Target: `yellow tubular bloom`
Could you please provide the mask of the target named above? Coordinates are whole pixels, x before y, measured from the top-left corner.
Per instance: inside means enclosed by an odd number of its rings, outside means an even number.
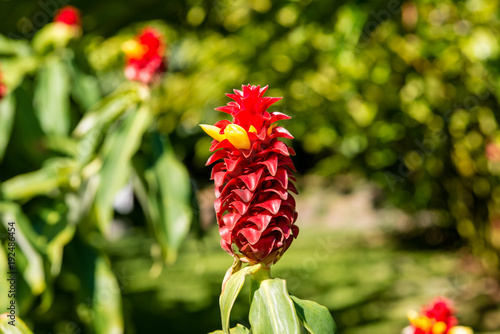
[[[230,124],[226,126],[224,134],[231,144],[238,149],[249,149],[250,147],[250,141],[247,134],[246,130],[242,127],[236,124]]]
[[[220,142],[225,139],[226,139],[226,136],[224,134],[220,134],[220,128],[217,127],[212,125],[200,124],[200,127],[210,136],[214,139]]]
[[[257,132],[256,128],[252,125],[251,125],[248,132],[257,133]]]
[[[126,55],[127,57],[135,59],[140,58],[143,56],[146,51],[147,51],[145,46],[141,44],[134,40],[128,40],[122,44],[122,50]]]
[[[447,325],[443,322],[440,321],[440,322],[435,323],[432,328],[432,334],[442,334],[446,331],[447,327]]]
[[[449,330],[448,334],[473,334],[473,330],[471,328],[463,326],[454,326]]]

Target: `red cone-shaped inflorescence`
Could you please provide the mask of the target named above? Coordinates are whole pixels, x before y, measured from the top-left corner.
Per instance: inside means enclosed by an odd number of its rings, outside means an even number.
[[[78,9],[72,6],[65,6],[58,11],[54,19],[54,22],[58,23],[62,23],[69,26],[76,27],[80,27],[81,23],[80,17],[80,13]]]
[[[215,185],[216,200],[214,205],[221,238],[221,247],[232,256],[238,256],[241,260],[252,264],[261,263],[268,265],[276,262],[288,248],[300,230],[294,224],[297,218],[295,199],[289,192],[298,193],[292,181],[296,181],[291,172],[296,170],[290,156],[294,154],[294,150],[278,139],[283,138],[293,139],[292,135],[282,127],[276,126],[275,122],[291,118],[283,113],[266,111],[270,106],[282,98],[276,97],[263,97],[268,87],[246,85],[242,87],[242,91],[234,90],[234,94],[225,94],[235,101],[215,109],[233,115],[233,121],[224,120],[218,122],[213,126],[202,125],[205,131],[214,138],[210,150],[215,152],[207,162],[207,166],[221,159],[213,168],[212,175]]]
[[[155,28],[145,28],[135,39],[125,43],[123,47],[126,57],[125,75],[129,80],[141,82],[145,84],[151,84],[162,76],[167,69],[167,63],[165,57],[164,59],[166,46],[162,39],[161,35]]]

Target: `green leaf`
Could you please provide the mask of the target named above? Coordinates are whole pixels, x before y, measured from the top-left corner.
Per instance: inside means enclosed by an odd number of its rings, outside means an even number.
[[[261,266],[259,264],[254,266],[247,266],[232,274],[227,281],[221,294],[219,301],[221,311],[222,325],[222,329],[225,334],[229,333],[229,329],[230,313],[236,299],[238,295],[241,290],[245,280],[245,276],[248,274],[253,273],[259,270]]]
[[[122,313],[121,299],[121,295],[118,283],[107,261],[102,257],[98,257],[96,260],[95,283],[93,298],[94,324],[96,329],[96,334],[123,333],[124,329]]]
[[[27,41],[28,40],[23,39],[15,38],[16,37],[14,33],[9,33],[7,37],[1,34],[0,35],[0,55],[5,56],[9,55],[12,56],[16,55],[19,56],[26,56],[32,53],[31,49]]]
[[[34,334],[18,316],[15,316],[15,320],[11,319],[9,314],[5,313],[4,314],[0,314],[0,333],[5,334]]]
[[[130,172],[130,162],[133,156],[137,151],[142,141],[142,138],[152,121],[152,115],[144,103],[137,111],[129,113],[123,123],[119,124],[118,128],[107,137],[102,151],[103,159],[102,167],[99,173],[100,179],[99,189],[97,189],[95,205],[98,225],[102,232],[107,235],[113,214],[113,204],[114,198],[118,190],[126,183],[129,178]]]
[[[1,285],[7,287],[6,283],[8,278],[9,278],[7,273],[9,272],[7,255],[4,249],[3,245],[0,241],[0,279]],[[10,298],[8,297],[8,293],[3,293],[1,294],[0,295],[0,309],[2,310],[6,310],[10,303]]]
[[[238,324],[237,325],[237,326],[230,329],[230,334],[249,334],[250,332],[250,330],[242,325]],[[222,330],[218,330],[210,333],[208,334],[224,334],[224,332]]]
[[[14,119],[15,111],[15,100],[13,94],[9,94],[3,98],[0,102],[0,162],[2,161],[5,151],[9,141],[12,129]]]
[[[101,334],[119,334],[124,332],[124,324],[122,310],[122,304],[120,288],[117,279],[112,270],[108,259],[97,250],[89,245],[79,238],[74,238],[68,246],[70,250],[64,254],[68,262],[64,269],[71,271],[75,276],[79,278],[78,301],[78,305],[76,311],[81,321],[90,327],[92,333]]]
[[[157,134],[152,134],[153,143],[155,154],[155,160],[152,167],[145,171],[145,179],[148,185],[149,210],[155,231],[164,251],[168,263],[172,263],[175,259],[182,242],[188,234],[190,225],[192,220],[191,189],[191,184],[189,174],[186,168],[176,157],[166,138],[162,138]]]
[[[337,333],[337,327],[334,320],[331,315],[327,308],[315,302],[306,300],[302,300],[294,296],[290,296],[294,304],[296,312],[298,316],[300,321],[310,334],[333,334]]]
[[[88,110],[99,101],[101,94],[98,81],[95,77],[87,74],[82,71],[71,63],[69,63],[71,70],[72,68],[72,73],[73,83],[71,87],[72,89],[72,95],[77,103],[78,103],[84,111]]]
[[[106,128],[109,124],[115,120],[129,107],[134,105],[140,100],[137,86],[130,83],[125,83],[108,96],[105,97],[95,105],[87,112],[79,123],[74,131],[74,134],[79,137],[83,136],[93,129],[97,128],[102,129]]]
[[[51,193],[67,180],[71,171],[74,167],[71,160],[62,158],[54,158],[56,159],[49,160],[44,167],[36,171],[15,176],[2,183],[0,186],[0,191],[4,199],[12,200],[29,199],[38,195],[46,195]]]
[[[56,58],[49,58],[45,64],[41,66],[38,72],[37,83],[34,97],[36,114],[42,129],[46,134],[59,135],[67,135],[70,127],[70,102],[69,98],[70,82],[68,72],[64,63],[60,60]]]
[[[30,288],[33,295],[36,296],[40,295],[46,288],[45,276],[42,257],[39,253],[36,248],[41,248],[41,245],[37,245],[38,235],[33,229],[28,217],[22,212],[20,206],[14,203],[8,203],[0,202],[0,210],[2,222],[6,228],[10,227],[7,222],[15,222],[15,233],[16,245],[19,249],[29,261],[26,263],[26,267],[22,269],[23,277]]]
[[[286,281],[281,279],[276,278],[274,279],[268,279],[261,281],[259,286],[253,295],[253,299],[251,304],[249,318],[253,334],[299,334],[301,330],[299,321],[292,301],[287,291],[286,285]]]

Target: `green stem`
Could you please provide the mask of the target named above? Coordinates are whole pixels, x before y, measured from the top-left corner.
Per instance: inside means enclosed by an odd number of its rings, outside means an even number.
[[[252,274],[253,279],[258,282],[260,283],[261,282],[264,280],[272,278],[271,277],[270,272],[270,268],[265,268],[263,267],[259,269],[259,270]]]
[[[254,273],[252,273],[252,276],[250,280],[250,305],[252,304],[253,298],[255,291],[259,289],[260,285],[261,282],[268,279],[271,279],[270,270],[270,268],[264,268],[262,267]]]

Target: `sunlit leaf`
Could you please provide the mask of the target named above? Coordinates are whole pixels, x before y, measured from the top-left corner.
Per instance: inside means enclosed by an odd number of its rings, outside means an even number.
[[[91,130],[97,128],[104,129],[113,121],[117,118],[128,108],[132,106],[140,100],[138,94],[136,85],[129,83],[124,84],[113,93],[105,97],[92,107],[89,112],[86,113],[79,123],[74,131],[75,135],[80,137],[86,134]]]
[[[102,151],[103,157],[103,162],[101,170],[99,172],[100,180],[100,184],[96,194],[95,205],[98,225],[102,232],[107,236],[113,213],[113,204],[114,198],[117,192],[127,181],[130,175],[130,163],[131,159],[138,149],[141,143],[144,134],[148,128],[152,120],[152,116],[148,108],[144,104],[136,111],[130,112],[125,119],[114,132],[111,132],[107,138]]]
[[[100,257],[96,260],[95,279],[95,285],[93,298],[94,321],[96,333],[100,334],[118,334],[123,333],[123,323],[120,288],[117,281],[107,262],[104,258]]]
[[[10,314],[5,313],[0,315],[0,333],[5,334],[33,334],[33,333],[20,318],[16,314],[15,320],[10,317]]]
[[[145,171],[145,179],[148,185],[149,212],[160,243],[164,249],[167,261],[171,263],[175,260],[178,249],[188,233],[193,215],[193,210],[191,200],[191,184],[188,172],[185,166],[176,158],[175,154],[165,138],[161,138],[156,134],[152,134],[154,154],[155,156],[152,167]]]
[[[242,288],[245,281],[245,276],[256,271],[260,269],[260,264],[255,266],[247,266],[232,274],[227,281],[219,299],[219,303],[221,311],[222,325],[222,331],[226,334],[228,333],[229,329],[230,313],[236,299]]]
[[[28,217],[23,213],[18,205],[14,203],[10,203],[0,202],[0,211],[2,222],[6,229],[12,226],[7,225],[10,222],[14,222],[16,246],[19,248],[24,255],[29,260],[22,272],[24,279],[30,287],[32,294],[36,296],[42,293],[46,287],[45,276],[42,257],[36,248],[44,245],[37,245],[37,234],[33,229]]]
[[[68,72],[64,63],[56,58],[48,58],[47,62],[42,66],[38,70],[37,82],[35,92],[35,110],[42,129],[46,134],[63,135],[67,135],[70,127],[70,115],[69,102],[70,82]]]
[[[38,195],[45,195],[49,194],[58,188],[61,184],[65,183],[70,174],[73,167],[74,167],[72,161],[67,159],[55,159],[51,161],[48,161],[46,166],[36,171],[24,174],[20,174],[4,182],[0,186],[0,190],[4,198],[10,200],[30,199],[31,198]]]
[[[72,95],[79,104],[84,111],[88,110],[97,103],[100,97],[101,93],[99,88],[99,84],[96,78],[93,76],[85,73],[71,63],[73,83],[71,86],[72,90]]]
[[[257,334],[278,333],[283,334],[287,333],[296,334],[300,333],[300,324],[295,309],[294,305],[288,293],[285,280],[276,278],[263,280],[255,291],[253,297],[250,309],[249,320],[251,325],[252,333]]]
[[[229,330],[230,334],[249,334],[250,332],[250,330],[244,326],[240,324],[237,324],[237,326],[232,328]],[[221,330],[219,330],[215,331],[208,334],[223,334],[225,333]]]
[[[300,321],[305,328],[312,334],[318,334],[329,333],[333,334],[337,333],[337,328],[335,323],[328,309],[325,307],[315,302],[306,300],[302,300],[294,296],[290,296],[294,304],[297,315]]]

